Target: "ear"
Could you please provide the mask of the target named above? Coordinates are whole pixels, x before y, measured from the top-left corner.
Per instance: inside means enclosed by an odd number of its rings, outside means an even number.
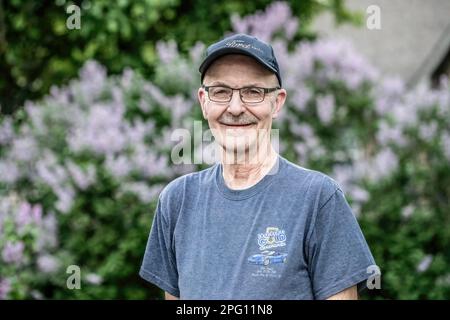
[[[204,88],[200,87],[198,90],[198,98],[202,111],[203,116],[206,121],[207,119],[207,114],[208,116],[207,107],[207,100],[206,96],[207,94]]]
[[[286,100],[287,94],[286,90],[284,89],[279,89],[277,93],[277,95],[275,99],[275,106],[272,112],[272,118],[274,119],[278,117],[278,114],[281,110]]]

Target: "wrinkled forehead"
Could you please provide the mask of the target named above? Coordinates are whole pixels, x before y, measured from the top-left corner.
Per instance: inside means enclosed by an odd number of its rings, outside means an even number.
[[[276,84],[278,80],[275,75],[264,67],[254,59],[245,55],[237,54],[230,54],[221,57],[214,61],[205,73],[205,80],[212,81],[217,80],[215,81],[259,82],[266,85],[271,84],[272,82]]]

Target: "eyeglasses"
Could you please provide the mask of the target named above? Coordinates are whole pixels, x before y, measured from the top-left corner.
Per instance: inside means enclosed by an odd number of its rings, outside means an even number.
[[[202,85],[202,86],[208,94],[210,100],[214,102],[221,103],[226,103],[231,101],[233,94],[234,90],[238,90],[239,92],[240,98],[243,103],[249,103],[251,104],[263,102],[265,98],[265,94],[280,89],[280,87],[269,88],[253,87],[244,87],[235,89],[229,87],[223,86],[208,86]]]

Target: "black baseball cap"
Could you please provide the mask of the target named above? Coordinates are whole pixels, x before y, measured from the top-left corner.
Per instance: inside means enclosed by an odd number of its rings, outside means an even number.
[[[199,68],[199,72],[201,73],[201,79],[202,83],[206,71],[215,60],[227,54],[243,54],[252,57],[264,67],[275,74],[277,77],[281,88],[282,83],[280,71],[272,46],[262,41],[255,37],[245,34],[235,34],[211,45],[207,49],[206,56]]]

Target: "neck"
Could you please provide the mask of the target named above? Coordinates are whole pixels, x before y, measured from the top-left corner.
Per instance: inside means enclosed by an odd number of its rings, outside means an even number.
[[[257,183],[264,178],[264,177],[272,168],[276,162],[278,154],[275,151],[272,146],[271,146],[255,153],[246,151],[244,155],[240,158],[233,154],[233,161],[224,161],[230,159],[230,154],[224,151],[222,155],[223,175],[226,184],[229,188],[237,190],[249,188]]]

